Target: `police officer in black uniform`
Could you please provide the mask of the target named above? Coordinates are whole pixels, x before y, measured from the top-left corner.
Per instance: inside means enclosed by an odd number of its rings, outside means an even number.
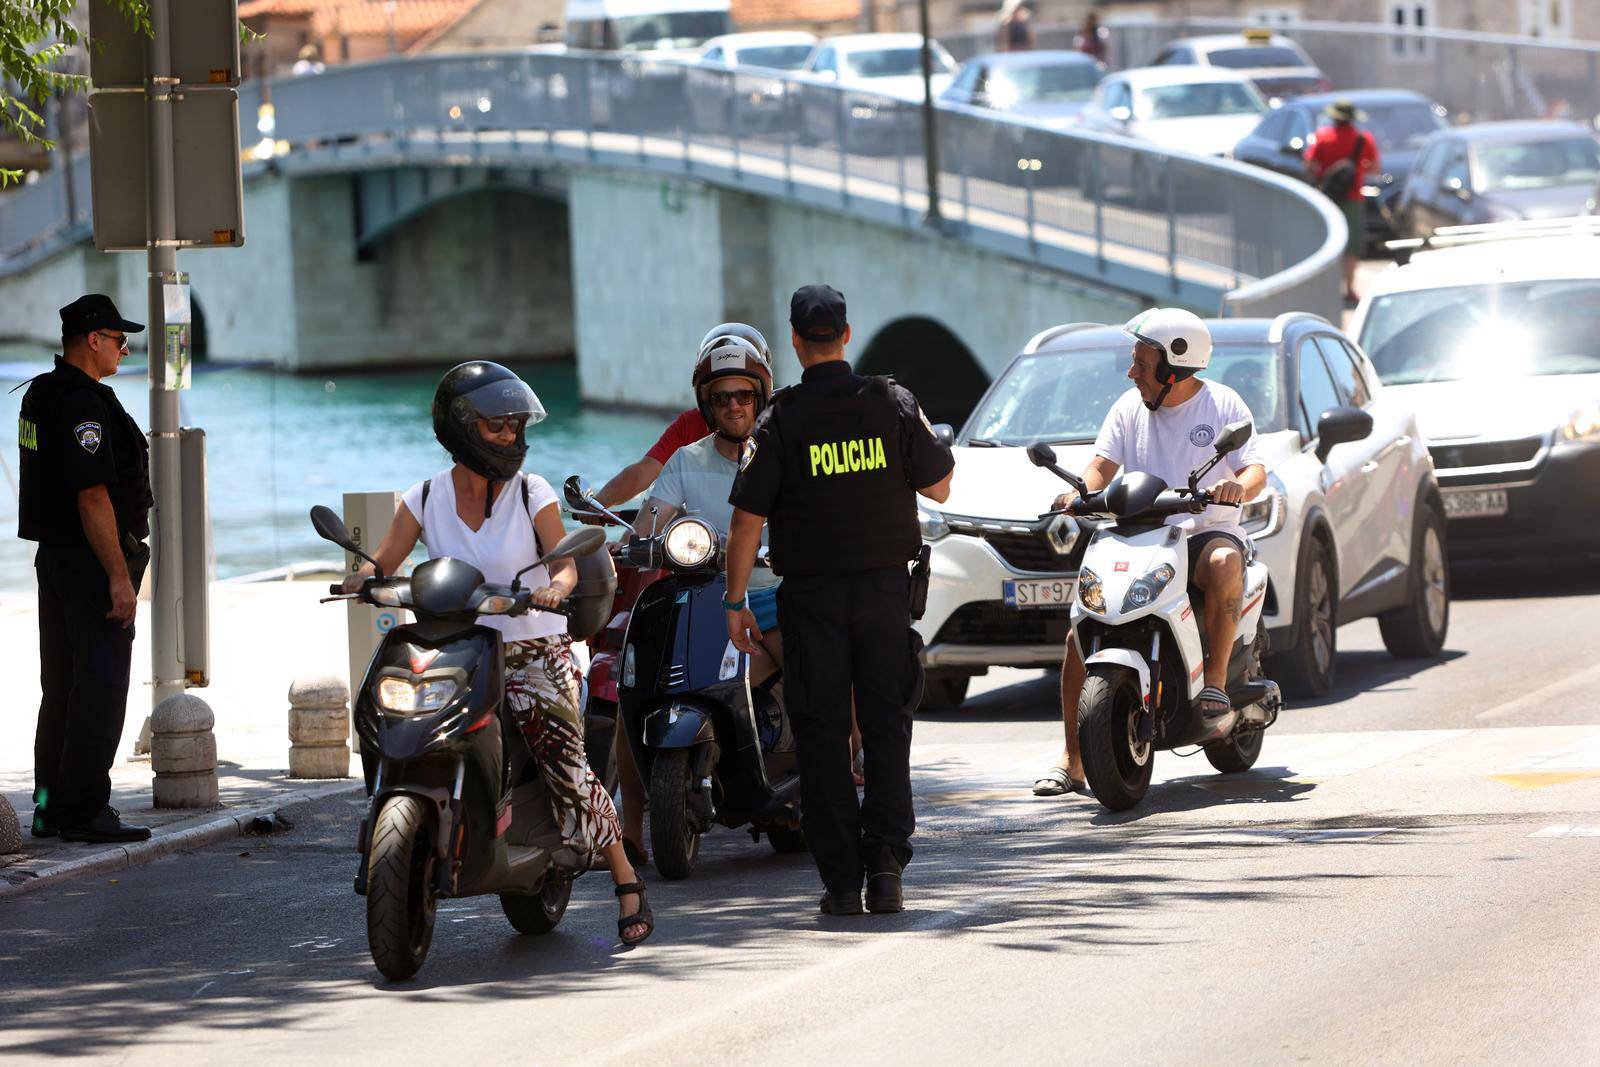
[[[146,438],[102,379],[114,374],[128,350],[128,334],[143,331],[143,325],[123,319],[108,296],[91,293],[61,309],[63,349],[52,370],[33,379],[21,403],[19,426],[20,466],[19,537],[37,542],[42,701],[36,731],[33,836],[92,842],[122,842],[148,839],[149,829],[125,824],[110,803],[110,771],[123,728],[129,682],[137,592],[148,559],[148,512],[152,502]]]
[[[763,521],[767,522],[771,565],[784,579],[778,594],[778,616],[783,635],[786,705],[795,732],[802,782],[802,825],[826,890],[820,903],[823,914],[861,914],[864,875],[867,908],[878,913],[902,910],[901,870],[910,859],[914,818],[909,771],[912,712],[921,692],[920,640],[911,627],[909,564],[922,548],[915,495],[945,501],[954,464],[950,450],[935,438],[912,393],[884,378],[857,376],[843,355],[850,336],[844,297],[828,285],[806,285],[791,300],[792,343],[804,369],[800,384],[779,392],[754,428],[729,500],[735,506],[727,562],[728,632],[738,647],[752,652],[760,634],[744,600]],[[849,762],[852,690],[865,760],[865,794],[859,805]]]

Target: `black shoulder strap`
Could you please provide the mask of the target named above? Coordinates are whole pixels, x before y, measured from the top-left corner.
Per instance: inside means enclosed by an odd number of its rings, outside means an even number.
[[[1364,144],[1365,132],[1358,128],[1355,130],[1355,137],[1354,146],[1349,158],[1353,166],[1359,166],[1360,157]]]
[[[542,555],[543,550],[540,541],[534,516],[531,510],[531,501],[526,479],[528,475],[519,473],[518,479],[524,510],[528,515],[535,539],[536,551]]]

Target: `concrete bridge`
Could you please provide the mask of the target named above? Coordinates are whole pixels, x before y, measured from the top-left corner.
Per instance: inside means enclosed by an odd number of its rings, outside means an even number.
[[[930,225],[919,110],[902,102],[795,80],[596,55],[523,52],[386,61],[246,87],[240,106],[246,128],[269,100],[275,125],[246,151],[246,244],[240,251],[183,251],[210,359],[269,361],[289,371],[576,355],[586,399],[657,407],[681,403],[686,359],[708,324],[743,318],[782,338],[789,292],[804,281],[829,280],[849,296],[860,364],[896,374],[928,396],[931,413],[953,416],[1039,327],[1073,319],[1117,320],[1152,302],[1184,304],[1204,314],[1268,314],[1293,308],[1336,314],[1343,221],[1305,186],[1229,162],[1155,152],[1130,142],[1000,120],[984,112],[940,109],[939,225]],[[143,301],[143,258],[100,254],[88,242],[88,174],[80,162],[0,200],[0,337],[53,338],[58,305],[79,291],[106,291],[135,308]]]

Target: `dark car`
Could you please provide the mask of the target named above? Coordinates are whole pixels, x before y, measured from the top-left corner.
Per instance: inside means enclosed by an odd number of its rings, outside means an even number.
[[[1575,123],[1554,121],[1484,123],[1459,127],[1433,135],[1421,149],[1413,174],[1397,204],[1397,229],[1405,236],[1426,237],[1441,227],[1575,216],[1583,213],[1600,177],[1600,143],[1588,129]]]
[[[1057,129],[1073,126],[1105,73],[1104,64],[1084,53],[1069,51],[1036,51],[979,55],[965,62],[950,85],[936,99],[940,107],[963,106],[992,112],[997,117],[1020,117]],[[1026,127],[975,117],[948,122],[956,152],[978,173],[1003,180],[1017,177],[1018,167],[1042,156],[1039,169],[1050,163],[1055,171],[1068,161],[1048,158],[1059,154],[1038,151],[1036,134],[1031,141]],[[1041,184],[1060,184],[1070,180],[1070,173],[1037,173],[1034,178]]]
[[[1394,208],[1414,166],[1420,149],[1430,136],[1448,128],[1447,112],[1442,106],[1420,94],[1403,90],[1374,89],[1307,95],[1285,101],[1234,148],[1234,158],[1297,178],[1307,177],[1302,157],[1310,134],[1329,121],[1324,112],[1334,101],[1349,100],[1363,116],[1357,124],[1375,137],[1379,150],[1380,173],[1368,175],[1366,188],[1366,230],[1368,240],[1376,242],[1398,235],[1394,218]]]

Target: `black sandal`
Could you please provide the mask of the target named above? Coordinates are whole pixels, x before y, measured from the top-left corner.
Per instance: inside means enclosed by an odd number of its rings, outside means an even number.
[[[1203,717],[1209,720],[1215,720],[1227,714],[1232,710],[1230,698],[1227,693],[1218,687],[1206,686],[1197,696],[1196,703]]]
[[[645,893],[645,884],[642,879],[629,883],[615,885],[614,894],[620,898],[627,895],[637,894],[639,901],[639,909],[630,915],[618,917],[619,938],[625,946],[633,946],[641,943],[649,937],[654,928],[653,913],[648,903]],[[631,927],[640,925],[646,927],[644,934],[631,939],[626,936],[626,931]]]

